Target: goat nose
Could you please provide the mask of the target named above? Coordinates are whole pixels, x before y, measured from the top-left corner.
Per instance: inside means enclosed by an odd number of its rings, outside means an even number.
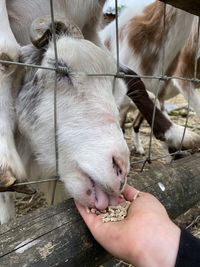
[[[114,172],[119,179],[120,181],[120,191],[122,191],[125,184],[126,183],[127,169],[123,161],[119,157],[113,156],[113,158],[112,159]]]

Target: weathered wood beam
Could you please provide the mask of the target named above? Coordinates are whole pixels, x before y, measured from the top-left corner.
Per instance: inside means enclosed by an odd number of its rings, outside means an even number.
[[[0,267],[19,267],[23,266],[30,267],[54,267],[52,266],[65,267],[88,266],[92,267],[104,263],[107,259],[111,258],[94,240],[77,212],[72,199],[61,204],[42,211],[38,211],[33,214],[24,217],[8,225],[5,225],[0,228]],[[152,164],[150,171],[139,174],[130,175],[129,183],[134,185],[138,189],[150,192],[160,199],[167,209],[171,217],[173,218],[184,212],[200,200],[200,154],[196,154],[189,157],[176,161],[168,166]]]
[[[158,164],[154,165],[147,171],[140,174],[134,174],[129,181],[129,185],[130,184],[141,190],[149,192],[156,196],[163,204],[166,208],[170,217],[175,218],[189,209],[196,203],[200,200],[200,153],[198,153],[193,155],[173,162],[168,165]]]
[[[200,16],[200,1],[198,0],[194,0],[190,1],[186,0],[159,0],[161,1],[168,4],[175,6],[177,8],[182,9],[186,11],[195,15]]]
[[[95,266],[106,260],[110,257],[95,241],[90,235],[88,230],[76,210],[73,200],[71,199],[61,204],[43,211],[39,211],[31,215],[25,217],[7,226],[0,227],[0,267],[20,267],[24,266],[29,267],[33,267],[76,266]]]

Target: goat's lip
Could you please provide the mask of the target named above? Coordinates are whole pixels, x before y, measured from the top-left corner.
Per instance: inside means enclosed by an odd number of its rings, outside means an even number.
[[[96,183],[90,178],[92,185],[95,198],[94,203],[94,207],[99,210],[104,210],[110,205],[117,205],[120,201],[120,196],[114,196],[110,195],[104,191],[102,186],[97,183]]]

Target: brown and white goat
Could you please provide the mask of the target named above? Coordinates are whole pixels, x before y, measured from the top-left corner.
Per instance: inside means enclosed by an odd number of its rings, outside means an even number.
[[[194,16],[181,10],[176,9],[170,5],[166,5],[165,29],[163,26],[164,4],[159,1],[157,1],[147,6],[139,1],[132,1],[132,6],[125,9],[119,17],[119,61],[135,71],[140,75],[160,77],[162,73],[165,75],[188,38],[194,18]],[[157,128],[157,136],[161,130],[163,138],[169,146],[179,149],[184,129],[184,128],[171,122],[163,113],[163,117],[160,113],[158,117],[156,114],[155,121],[155,127]],[[100,33],[101,38],[104,43],[116,58],[116,40],[115,21],[114,21],[104,28]],[[187,129],[185,135],[182,148],[194,148],[200,146],[200,138],[197,134],[193,133]],[[156,94],[158,89],[162,87],[163,82],[155,79],[147,79],[143,78],[142,80],[148,90]],[[149,106],[148,103],[139,109],[140,111],[147,120],[151,126],[152,112],[149,112]],[[163,45],[165,48],[165,61],[162,67],[163,49],[162,50]],[[160,119],[160,127],[158,130],[157,126]],[[129,89],[129,95],[132,95],[131,88]],[[138,98],[141,98],[141,94],[138,91]],[[137,97],[137,91],[133,93]]]

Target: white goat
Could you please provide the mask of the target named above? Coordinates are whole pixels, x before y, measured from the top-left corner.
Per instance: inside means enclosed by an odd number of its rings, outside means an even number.
[[[59,175],[70,195],[86,206],[102,209],[106,208],[109,203],[113,204],[123,188],[129,168],[129,152],[119,124],[119,115],[118,108],[121,104],[127,91],[125,84],[122,80],[117,80],[113,91],[113,77],[87,77],[84,72],[96,74],[109,72],[116,73],[115,61],[110,54],[87,40],[68,36],[69,29],[57,29],[63,31],[57,38],[58,61],[59,67],[68,67],[69,73],[57,73],[57,114],[59,154]],[[0,107],[0,162],[1,174],[0,181],[11,181],[12,175],[18,179],[23,179],[27,176],[31,179],[51,177],[55,175],[55,161],[54,128],[53,120],[54,116],[53,107],[55,76],[55,72],[39,69],[26,69],[22,85],[17,81],[19,77],[13,65],[6,65],[2,63],[0,71],[0,92],[1,96]],[[18,61],[20,50],[22,62],[37,64],[48,67],[55,67],[55,59],[53,42],[49,40],[39,48],[29,45],[20,49],[20,45],[29,42],[28,29],[32,20],[36,17],[50,13],[48,0],[25,1],[19,0],[10,1],[0,0],[0,27],[1,31],[0,44],[0,59],[11,61]],[[81,0],[54,1],[55,7],[55,14],[60,13],[78,25],[83,33],[84,37],[98,44],[99,40],[96,31],[102,6],[105,1]],[[1,193],[0,198],[0,223],[6,222],[14,216],[14,205],[10,193]],[[14,134],[16,127],[15,110],[16,106],[19,130],[15,149]],[[47,31],[44,35],[48,35],[50,30],[48,22]],[[71,29],[79,31],[75,24]],[[9,24],[8,13],[10,17],[11,29]],[[12,99],[12,94],[17,97]]]
[[[181,10],[176,9],[168,4],[166,8],[165,30],[163,26],[163,18],[164,4],[159,1],[155,1],[146,7],[145,3],[138,1],[131,1],[132,5],[123,11],[119,17],[119,54],[120,62],[133,69],[140,75],[161,76],[161,69],[165,75],[186,41],[189,35],[194,18],[194,16]],[[115,21],[113,21],[100,32],[101,39],[116,58],[116,40]],[[171,122],[164,134],[164,138],[169,145],[173,145],[175,149],[180,147],[181,137],[184,131],[184,128]],[[187,129],[185,135],[183,143],[183,148],[187,148],[198,147],[200,144],[200,139],[198,135],[192,132]],[[158,81],[155,79],[142,79],[147,89],[155,94],[158,88]],[[165,60],[164,65],[162,68],[162,46],[165,46]],[[164,82],[160,82],[160,89],[162,86]]]

